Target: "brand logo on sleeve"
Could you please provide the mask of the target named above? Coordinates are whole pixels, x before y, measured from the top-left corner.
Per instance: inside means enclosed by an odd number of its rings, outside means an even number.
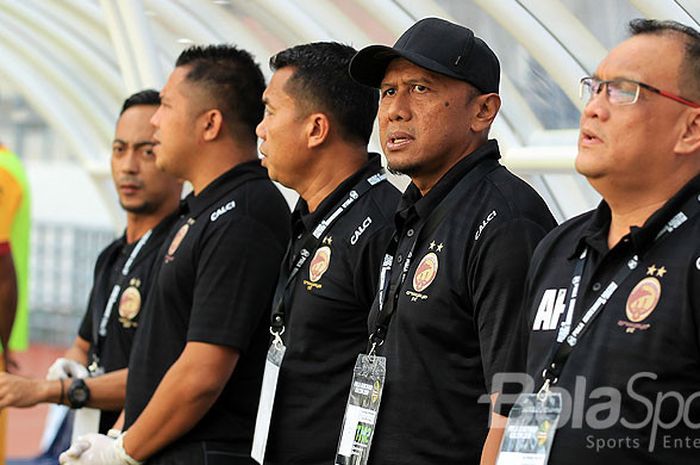
[[[236,202],[233,200],[221,206],[211,213],[210,217],[210,221],[213,222],[217,220],[218,218],[232,210],[236,207]]]
[[[372,223],[372,218],[368,216],[362,223],[355,231],[352,236],[350,240],[351,245],[355,245],[358,241],[360,237],[365,231]]]
[[[486,227],[497,215],[497,211],[493,209],[488,215],[481,223],[479,227],[474,236],[474,241],[479,240],[480,237]]]

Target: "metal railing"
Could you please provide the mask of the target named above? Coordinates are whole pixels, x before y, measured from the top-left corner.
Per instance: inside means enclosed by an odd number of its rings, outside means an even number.
[[[114,239],[114,231],[107,229],[98,229],[65,224],[45,223],[35,223],[32,228],[30,268],[30,341],[58,345],[69,345],[75,337],[81,320],[84,314],[92,285],[94,264],[100,251]]]

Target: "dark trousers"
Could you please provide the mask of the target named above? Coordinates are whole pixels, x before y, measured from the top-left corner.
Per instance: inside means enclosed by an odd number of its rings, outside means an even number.
[[[248,452],[244,453],[228,444],[217,442],[202,441],[182,444],[173,444],[155,455],[147,461],[147,465],[257,465]]]

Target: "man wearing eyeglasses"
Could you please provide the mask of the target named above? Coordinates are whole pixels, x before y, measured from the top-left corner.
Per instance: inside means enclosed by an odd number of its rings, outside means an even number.
[[[542,397],[553,391],[562,391],[563,408],[548,464],[626,463],[696,464],[700,446],[696,433],[700,423],[700,93],[700,32],[672,21],[635,20],[630,23],[631,37],[610,52],[592,76],[581,79],[581,95],[587,102],[582,114],[576,168],[604,198],[598,208],[564,223],[545,238],[535,253],[528,276],[529,341],[528,368]]]

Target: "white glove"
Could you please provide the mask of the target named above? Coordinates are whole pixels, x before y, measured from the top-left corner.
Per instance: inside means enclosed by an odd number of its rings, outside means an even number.
[[[81,435],[79,439],[72,443],[69,449],[60,454],[59,459],[59,463],[62,464],[71,463],[72,460],[77,460],[90,446],[90,442],[87,440],[83,440]]]
[[[141,465],[142,462],[137,461],[128,455],[123,448],[123,441],[124,433],[115,440],[105,435],[91,433],[80,437],[73,443],[69,449],[62,453],[59,457],[59,463],[62,465]]]
[[[58,358],[49,368],[46,377],[47,380],[54,380],[70,378],[79,379],[87,378],[89,375],[87,368],[76,361],[65,358]]]

